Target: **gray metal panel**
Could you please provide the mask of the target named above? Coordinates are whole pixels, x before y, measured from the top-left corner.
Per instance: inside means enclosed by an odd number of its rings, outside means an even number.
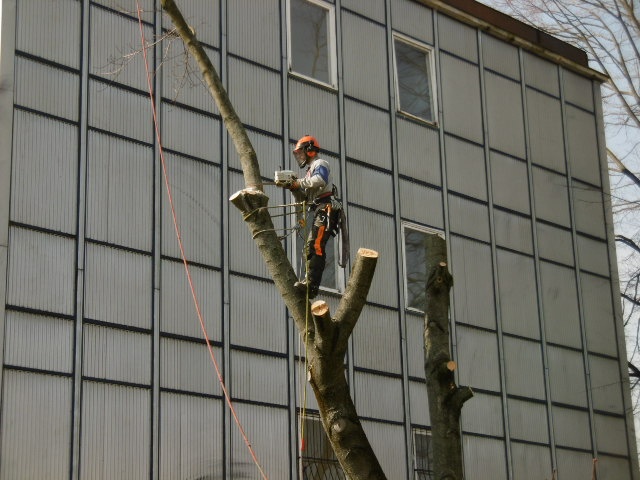
[[[97,76],[142,90],[148,90],[147,77],[143,56],[140,51],[142,47],[140,27],[136,19],[127,17],[96,7],[91,7],[90,14],[90,73]],[[144,25],[145,42],[153,42],[153,28]]]
[[[124,8],[122,0],[92,0],[92,3],[100,4],[124,14],[137,18],[136,3],[132,5],[125,5],[129,8]],[[140,6],[141,12],[141,16],[143,20],[152,23],[154,20],[154,0],[137,0]]]
[[[567,177],[549,171],[534,167],[532,171],[535,204],[537,217],[566,227],[570,227],[569,200],[568,196]]]
[[[388,113],[345,98],[345,116],[346,134],[345,139],[346,155],[351,158],[357,159],[388,170],[392,170],[390,121]]]
[[[351,258],[355,259],[358,248],[370,248],[378,251],[379,255],[377,266],[377,272],[394,272],[396,268],[395,224],[393,218],[352,206],[349,210],[349,217],[348,217],[351,248]],[[398,297],[397,284],[394,277],[382,275],[375,275],[368,296],[368,301],[394,307],[398,307]],[[375,231],[375,235],[370,234]]]
[[[587,396],[582,353],[575,351],[553,346],[548,346],[548,354],[551,395],[551,401],[583,407],[587,407]],[[588,432],[585,436],[585,441],[590,442]],[[557,416],[554,411],[554,418]]]
[[[426,385],[424,381],[420,382],[410,381],[409,384],[410,408],[411,414],[411,423],[424,426],[431,425],[429,414],[429,409],[427,391]]]
[[[393,373],[401,373],[400,334],[399,316],[398,312],[366,305],[361,313],[359,322],[364,328],[356,328],[353,333],[353,352],[355,366],[378,370]]]
[[[94,244],[89,243],[86,247],[85,258],[85,307],[84,314],[85,318],[136,327],[145,328],[151,328],[152,322],[152,257]]]
[[[232,271],[244,273],[265,278],[270,278],[269,274],[263,259],[256,246],[251,234],[242,218],[242,214],[234,207],[230,207],[228,231],[228,238],[232,240],[230,246],[230,260],[229,265]],[[229,192],[235,192],[241,189],[245,188],[244,181],[241,175],[229,172],[228,174],[229,182]],[[277,217],[272,219],[276,229],[283,228],[283,221],[282,217]],[[278,198],[271,201],[274,204],[278,204],[282,198]],[[272,209],[271,214],[284,213],[281,211]]]
[[[503,341],[505,364],[506,390],[508,394],[517,396],[534,398],[539,399],[545,399],[545,385],[543,369],[542,348],[540,343],[504,336]]]
[[[561,106],[559,100],[532,89],[526,89],[527,117],[529,132],[529,138],[532,162],[563,173],[566,171]]]
[[[153,124],[149,119],[151,110],[150,101],[148,95],[137,94],[94,80],[89,80],[89,106],[88,121],[90,126],[94,127],[148,143],[152,143],[154,137]],[[201,141],[202,137],[197,139]]]
[[[165,102],[162,105],[162,136],[163,146],[172,150],[216,163],[221,163],[220,154],[220,121],[214,118],[178,107],[170,105]]]
[[[408,361],[408,375],[414,377],[421,378],[425,377],[424,363],[425,359],[424,352],[424,317],[414,312],[407,312],[405,317],[406,321]]]
[[[564,88],[565,101],[566,101],[590,111],[594,111],[593,94],[593,81],[590,79],[573,72],[565,69],[562,73]]]
[[[607,479],[632,480],[631,471],[630,461],[626,458],[620,458],[603,455],[599,451],[598,458],[598,474],[600,478]]]
[[[311,134],[316,137],[322,149],[336,152],[340,150],[339,136],[338,105],[337,94],[294,79],[289,79],[289,130],[292,137],[297,139],[306,134]]]
[[[229,68],[228,72],[229,80],[228,91],[232,103],[238,115],[244,123],[280,135],[282,131],[282,112],[281,79],[279,74],[253,64],[230,57],[228,58]],[[307,102],[307,112],[312,111]]]
[[[280,40],[280,0],[263,0],[259,2],[252,0],[235,0],[228,4],[227,10],[228,22],[228,51],[264,65],[277,69],[281,69]]]
[[[587,273],[581,273],[581,283],[587,345],[589,351],[618,357],[615,320],[611,296],[611,284],[609,279],[591,275]]]
[[[70,315],[74,312],[75,300],[74,296],[75,266],[75,243],[73,239],[12,227],[9,234],[9,248],[7,274],[7,304]]]
[[[160,344],[160,381],[161,387],[171,389],[213,395],[221,395],[221,390],[213,363],[210,357],[207,346],[203,343],[195,343],[166,338],[162,338]],[[213,347],[214,356],[220,367],[222,359],[220,348]]]
[[[502,400],[500,396],[490,395],[476,392],[473,397],[473,401],[466,404],[461,416],[461,427],[463,432],[468,433],[480,433],[484,435],[499,436],[503,436],[504,434],[502,411]]]
[[[341,4],[343,8],[349,9],[362,15],[370,18],[381,23],[385,22],[385,0],[370,0],[366,2],[362,2],[361,0],[342,0]]]
[[[590,355],[589,359],[591,379],[591,387],[594,409],[623,415],[624,411],[620,373],[620,365],[619,361]],[[599,444],[602,449],[609,451],[604,445]]]
[[[356,372],[353,394],[355,398],[356,407],[360,416],[402,422],[404,418],[403,408],[399,407],[403,404],[403,391],[401,379],[360,372]],[[376,392],[375,396],[371,392]]]
[[[600,190],[577,181],[572,182],[573,203],[575,212],[575,224],[578,231],[601,238],[606,238],[605,218],[604,213],[603,194]]]
[[[385,424],[371,421],[362,421],[363,428],[379,461],[382,468],[388,478],[399,479],[407,478],[407,468],[405,460],[406,456],[405,437],[405,433],[402,426]]]
[[[151,424],[149,420],[151,414],[150,401],[150,390],[85,381],[83,385],[82,408],[82,430],[80,472],[80,478],[150,478]]]
[[[387,55],[379,55],[375,61],[363,61],[363,52],[387,52],[387,46],[385,28],[359,17],[346,12],[342,13],[342,39],[344,74],[344,94],[354,97],[385,109],[389,109],[389,97]]]
[[[72,378],[6,370],[4,374],[3,387],[2,424],[0,430],[1,448],[0,477],[4,479],[27,479],[44,478],[54,480],[68,479],[70,467]]]
[[[442,193],[440,190],[433,189],[420,184],[404,180],[399,180],[400,206],[400,214],[402,218],[420,223],[429,225],[437,228],[444,229]]]
[[[457,324],[456,329],[459,375],[459,384],[493,391],[500,391],[500,386],[498,352],[498,342],[495,334],[490,332],[467,327]]]
[[[519,158],[525,158],[525,138],[521,87],[519,83],[490,72],[484,72],[485,83],[489,139],[491,147]]]
[[[494,480],[507,480],[506,464],[507,464],[504,440],[498,440],[490,438],[475,437],[465,435],[463,438],[463,451],[465,470],[465,480],[485,480],[490,478]]]
[[[68,373],[73,373],[73,349],[74,327],[73,322],[69,320],[20,312],[8,311],[6,315],[5,328],[5,340],[4,363],[8,365]]]
[[[90,131],[88,135],[87,184],[87,200],[86,237],[93,239],[151,252],[153,237],[153,150],[149,147],[96,132]]]
[[[16,57],[15,66],[15,104],[74,121],[78,120],[79,110],[79,79],[78,75],[21,57]]]
[[[558,468],[558,474],[562,476],[559,478],[570,480],[583,480],[592,476],[592,465],[593,457],[591,453],[587,452],[581,452],[557,448],[556,453]],[[611,477],[617,479],[620,477]],[[622,480],[624,476],[619,479]]]
[[[89,377],[149,385],[151,381],[151,335],[94,325],[85,324],[83,336],[83,374]]]
[[[489,219],[488,210],[486,205],[468,200],[465,198],[453,195],[449,195],[449,213],[450,227],[451,231],[470,237],[489,242],[490,237],[489,228]]]
[[[191,55],[185,58],[183,43],[175,41],[163,45],[165,56],[162,63],[161,70],[162,79],[161,86],[162,95],[165,101],[181,103],[210,113],[219,115],[219,111],[206,85],[202,80],[198,64]],[[215,68],[219,70],[220,60],[220,55],[218,51],[202,46],[206,52]]]
[[[542,292],[542,299],[545,322],[545,330],[547,337],[547,341],[581,349],[581,340],[576,281],[574,271],[564,267],[540,261],[540,269]]]
[[[533,478],[538,479],[548,478],[553,468],[551,462],[551,455],[549,447],[545,446],[518,443],[512,441],[511,446],[514,478],[520,479]]]
[[[287,409],[267,407],[240,403],[236,403],[235,408],[253,448],[264,471],[270,479],[283,479],[290,478],[289,450],[285,447],[289,445],[289,431],[290,421]],[[231,432],[231,445],[227,451],[231,458],[231,472],[227,474],[227,478],[234,479],[257,479],[261,477],[259,472],[236,425],[229,425]]]
[[[17,2],[16,49],[59,63],[79,69],[81,40],[81,2],[74,0],[30,0]],[[64,28],[59,27],[64,24]]]
[[[430,44],[434,44],[433,19],[433,10],[420,3],[409,0],[395,0],[391,2],[391,25],[394,31],[398,31]]]
[[[183,15],[191,28],[195,29],[199,41],[215,47],[219,47],[220,25],[220,0],[191,0],[180,5]],[[168,29],[174,28],[168,16],[163,17],[163,26]]]
[[[77,188],[77,167],[78,129],[74,126],[37,115],[15,110],[14,122],[13,158],[11,180],[11,203],[10,218],[14,221],[69,233],[75,233],[77,210],[76,202]]]
[[[260,167],[261,175],[268,178],[273,178],[275,171],[290,167],[286,162],[284,153],[282,140],[259,133],[247,130],[247,134],[255,150]],[[237,152],[231,141],[229,143],[230,147],[228,151],[228,166],[231,168],[241,169],[241,163]],[[267,186],[266,193],[275,200],[280,197],[280,192],[276,187],[268,188]],[[332,172],[335,182],[337,178],[336,172],[337,166]],[[327,155],[322,155],[324,159]],[[290,192],[286,192],[287,197]]]
[[[483,123],[481,109],[481,100],[478,67],[446,54],[442,53],[440,57],[440,65],[442,81],[442,99],[443,121],[445,131],[449,132],[478,143],[483,143]]]
[[[596,240],[577,234],[578,256],[581,270],[585,270],[605,276],[610,275],[610,269],[608,260],[607,243],[603,241]]]
[[[496,244],[511,249],[531,254],[533,253],[532,233],[531,218],[516,215],[496,209],[494,209],[494,220]]]
[[[349,201],[359,205],[381,211],[389,214],[393,214],[393,195],[381,193],[393,191],[392,175],[376,170],[370,169],[355,163],[347,162],[347,186],[349,194]]]
[[[160,321],[161,331],[178,335],[199,338],[203,336],[184,266],[182,262],[162,260],[161,266]],[[189,269],[197,297],[199,306],[209,338],[214,341],[220,341],[222,337],[221,317],[222,293],[222,282],[220,272],[206,269],[190,264]]]
[[[558,66],[551,62],[543,59],[534,54],[528,52],[524,52],[524,67],[526,84],[555,96],[559,96]]]
[[[501,314],[501,320],[503,332],[536,339],[540,339],[540,331],[535,279],[534,260],[529,257],[498,249],[497,254],[497,264],[499,283],[499,291]]]
[[[483,61],[485,68],[487,68],[516,80],[520,80],[519,52],[518,48],[486,33],[482,33],[482,39]]]
[[[555,439],[558,446],[562,446],[585,449],[590,449],[591,447],[589,420],[588,412],[584,411],[559,407],[554,405],[553,409],[554,429]]]
[[[599,149],[597,143],[596,120],[593,115],[567,104],[566,109],[567,134],[569,150],[569,159],[571,167],[571,176],[598,186],[601,185],[600,170],[600,162],[598,156]]]
[[[160,392],[160,458],[159,479],[166,480],[201,478],[222,478],[223,468],[223,404],[222,400]]]
[[[438,22],[439,44],[440,49],[461,57],[466,59],[474,63],[478,63],[477,30],[458,21],[444,15],[438,15]]]
[[[176,215],[181,233],[181,237],[187,259],[211,266],[219,266],[221,261],[220,243],[221,201],[220,195],[221,183],[221,173],[218,166],[207,164],[176,155],[166,155],[167,169]],[[181,258],[167,194],[165,190],[162,194],[162,253]]]
[[[571,231],[560,229],[544,223],[537,222],[536,227],[539,251],[540,257],[553,261],[565,264],[570,266],[574,265],[574,255],[571,235]]]
[[[445,153],[448,187],[451,190],[486,201],[487,199],[487,187],[486,168],[484,156],[484,149],[480,146],[446,135],[445,138]]]
[[[396,121],[397,143],[397,161],[399,173],[429,183],[440,186],[442,184],[441,177],[439,138],[437,130],[405,120],[398,117]]]
[[[452,258],[450,260],[452,274],[455,280],[453,288],[454,296],[454,307],[456,321],[492,329],[496,328],[496,321],[495,308],[493,300],[494,296],[493,282],[486,280],[492,278],[492,267],[490,246],[455,236],[451,236],[450,241]]]
[[[508,404],[510,435],[511,439],[517,439],[531,442],[544,443],[549,443],[549,432],[546,419],[547,415],[546,405],[542,403],[535,403],[513,398],[508,398]]]
[[[233,350],[231,354],[231,379],[230,383],[231,395],[235,398],[266,403],[287,405],[288,401],[287,381],[288,375],[286,358],[281,358]]]
[[[494,152],[490,152],[491,176],[493,198],[494,204],[498,205],[527,214],[530,213],[528,178],[527,177],[527,164],[510,157]]]

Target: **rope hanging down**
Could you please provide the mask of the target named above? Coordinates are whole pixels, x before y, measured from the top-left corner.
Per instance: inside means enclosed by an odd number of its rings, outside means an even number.
[[[142,50],[153,117],[154,126],[162,168],[163,176],[180,253],[199,322],[209,353],[210,358],[214,366],[224,397],[236,424],[253,460],[257,467],[263,480],[268,480],[249,441],[242,425],[238,417],[225,384],[206,329],[190,272],[183,245],[169,181],[157,118],[157,114],[147,56],[147,48],[141,16],[141,11],[138,0],[136,2],[137,12],[142,46]]]

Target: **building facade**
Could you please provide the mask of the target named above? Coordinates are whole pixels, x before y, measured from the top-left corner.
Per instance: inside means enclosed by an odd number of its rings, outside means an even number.
[[[454,283],[451,314],[452,354],[458,364],[458,382],[476,391],[461,414],[466,479],[535,479],[586,480],[597,457],[599,479],[639,479],[617,279],[600,92],[601,75],[588,68],[586,54],[470,0],[185,0],[178,2],[216,66],[255,147],[265,181],[278,169],[296,166],[289,153],[295,140],[307,132],[317,136],[346,208],[353,252],[363,246],[380,252],[377,273],[346,358],[346,372],[362,422],[389,479],[425,479],[429,477],[429,423],[422,354],[423,237],[435,233],[446,238]],[[338,478],[316,421],[313,394],[305,395],[303,347],[239,213],[226,200],[243,186],[239,160],[193,62],[187,59],[155,0],[140,0],[141,25],[134,0],[5,0],[1,3],[0,100],[0,407],[0,477],[4,479],[169,479],[260,478],[223,398],[187,286],[164,183],[142,50],[141,31],[146,39],[161,140],[179,225],[205,324],[236,412],[268,478]],[[321,296],[335,306],[349,273],[330,262]],[[289,202],[288,192],[266,186],[274,206]],[[301,241],[292,234],[285,242],[296,265]],[[307,444],[300,455],[300,423],[306,424]],[[290,218],[275,217],[277,228],[289,228]]]

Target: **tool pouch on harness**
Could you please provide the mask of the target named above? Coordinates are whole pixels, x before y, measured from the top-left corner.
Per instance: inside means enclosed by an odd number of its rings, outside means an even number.
[[[335,185],[333,185],[333,191],[330,200],[331,204],[332,220],[329,232],[334,238],[340,231],[341,235],[340,239],[341,247],[338,263],[340,267],[344,268],[349,260],[349,238],[347,221],[343,206],[341,202],[337,197],[337,189]]]

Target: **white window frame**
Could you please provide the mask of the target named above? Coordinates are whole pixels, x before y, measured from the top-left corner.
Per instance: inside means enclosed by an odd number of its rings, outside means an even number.
[[[435,59],[435,52],[434,48],[426,44],[417,41],[401,33],[393,32],[393,51],[395,92],[396,106],[396,110],[406,116],[419,121],[432,125],[438,125],[438,107]],[[429,66],[429,79],[431,90],[431,110],[434,118],[430,120],[415,115],[409,112],[402,110],[400,99],[400,93],[398,71],[398,63],[396,53],[396,40],[409,45],[427,54]]]
[[[424,313],[424,311],[408,305],[409,294],[407,272],[407,267],[406,237],[405,232],[407,228],[412,230],[421,232],[428,235],[436,235],[445,240],[444,231],[409,222],[403,221],[401,225],[402,243],[402,258],[403,262],[402,266],[403,270],[404,296],[405,309],[413,312]]]
[[[329,28],[327,44],[329,60],[330,76],[330,83],[325,82],[295,71],[292,65],[293,58],[292,51],[292,40],[291,35],[292,31],[291,24],[291,0],[287,0],[287,52],[288,72],[292,75],[333,89],[337,89],[337,67],[336,36],[335,5],[322,0],[303,0],[309,3],[313,4],[328,11],[329,18],[327,19]]]

